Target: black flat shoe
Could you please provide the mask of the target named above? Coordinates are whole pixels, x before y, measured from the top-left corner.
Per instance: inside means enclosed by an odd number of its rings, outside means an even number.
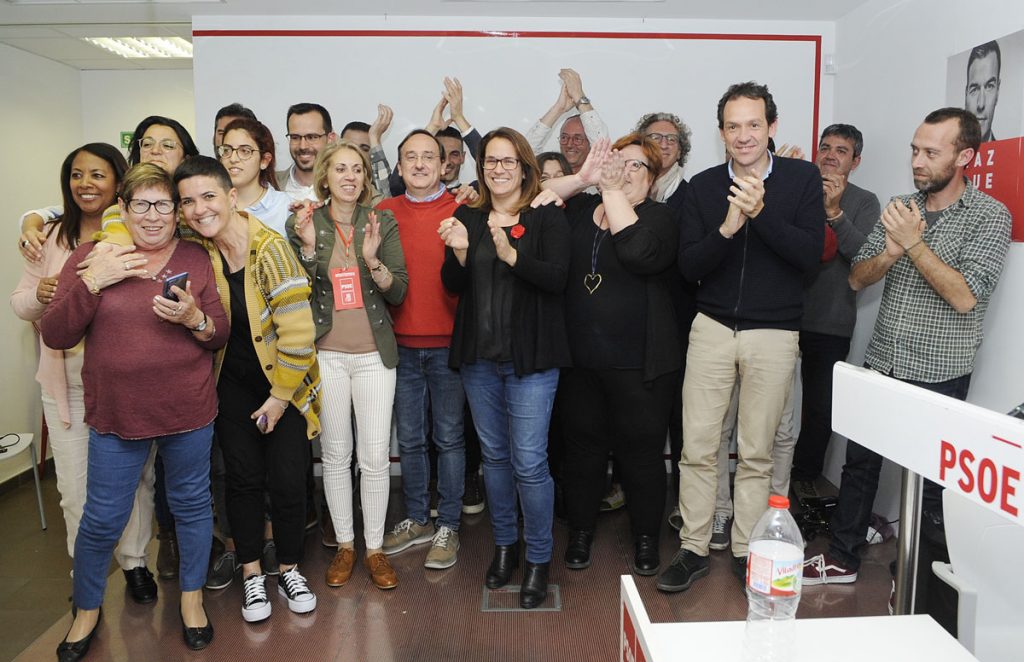
[[[212,642],[214,631],[204,605],[203,610],[207,620],[207,625],[200,627],[187,627],[182,616],[179,612],[182,625],[183,638],[187,647],[193,650],[201,650],[205,648]]]
[[[564,558],[566,567],[575,570],[588,568],[591,564],[591,550],[594,537],[594,530],[587,530],[575,529],[570,531],[570,535]]]
[[[67,634],[64,639],[58,646],[56,650],[57,658],[58,662],[76,662],[85,658],[88,652],[93,638],[97,630],[102,619],[102,609],[100,609],[96,623],[87,636],[80,640],[72,642],[67,642]]]
[[[514,570],[518,567],[519,559],[519,547],[518,542],[510,545],[496,545],[493,559],[487,571],[485,582],[487,588],[496,589],[505,586],[509,581]]]
[[[123,570],[125,578],[132,600],[139,604],[146,604],[154,602],[157,598],[157,587],[152,574],[146,566],[140,566],[129,570]]]
[[[520,606],[524,609],[532,609],[538,607],[546,600],[548,583],[549,563],[533,563],[527,562],[523,581],[520,592]]]
[[[637,535],[635,542],[635,553],[633,569],[636,574],[643,576],[648,576],[657,574],[660,566],[659,545],[657,536],[649,535]]]

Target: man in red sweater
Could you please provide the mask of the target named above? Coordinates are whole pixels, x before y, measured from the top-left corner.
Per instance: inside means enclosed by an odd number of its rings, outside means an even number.
[[[388,555],[431,541],[424,567],[435,569],[449,568],[456,563],[464,481],[465,451],[463,428],[464,391],[459,373],[448,367],[448,354],[457,300],[443,288],[440,277],[445,247],[437,232],[441,221],[452,216],[459,203],[440,181],[444,152],[435,136],[424,130],[414,130],[400,143],[398,171],[407,189],[404,194],[381,201],[377,208],[391,210],[397,221],[409,276],[409,289],[403,304],[392,309],[399,354],[395,407],[406,517],[384,536],[383,551]],[[436,530],[430,524],[429,488],[430,468],[427,443],[428,405],[432,416],[432,439],[437,448],[437,485],[439,496]]]

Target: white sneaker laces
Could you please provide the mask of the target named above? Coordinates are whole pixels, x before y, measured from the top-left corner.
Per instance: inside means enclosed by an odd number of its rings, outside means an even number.
[[[293,596],[309,593],[305,577],[299,571],[295,565],[292,569],[282,574],[282,579],[284,580],[288,593]]]
[[[439,547],[446,549],[449,547],[452,531],[448,526],[441,526],[435,534],[433,535],[432,546]]]
[[[244,596],[246,606],[262,602],[268,602],[265,587],[265,575],[254,575],[244,581]]]

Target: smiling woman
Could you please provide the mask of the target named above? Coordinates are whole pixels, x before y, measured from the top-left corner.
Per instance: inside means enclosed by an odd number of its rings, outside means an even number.
[[[214,353],[227,339],[227,322],[207,255],[199,246],[176,239],[176,211],[170,176],[155,164],[139,164],[126,174],[118,204],[135,248],[95,249],[92,242],[81,244],[65,263],[54,297],[40,323],[43,340],[53,348],[68,349],[85,340],[82,376],[86,398],[85,419],[89,426],[87,495],[75,547],[74,589],[75,621],[58,650],[59,659],[76,660],[84,656],[96,631],[110,557],[132,511],[132,499],[154,444],[166,470],[166,487],[181,550],[181,617],[185,642],[192,648],[204,648],[214,636],[201,602],[212,533],[212,517],[209,489],[209,457],[217,400],[214,389]],[[173,273],[188,273],[186,287],[171,287],[174,300],[163,297],[164,282]],[[88,264],[79,275],[78,264]],[[176,397],[166,398],[169,387]]]
[[[279,190],[275,170],[274,139],[266,126],[255,120],[240,118],[232,121],[226,126],[222,144],[217,147],[217,154],[221,162],[227,169],[238,196],[238,204],[280,235],[285,236],[285,223],[290,213],[291,198]]]
[[[519,561],[517,500],[522,506],[527,565],[519,600],[522,608],[538,608],[546,598],[551,555],[554,488],[547,461],[548,429],[560,368],[570,364],[562,298],[568,263],[568,230],[562,210],[551,204],[534,209],[529,205],[540,191],[540,169],[524,136],[506,126],[489,132],[481,142],[476,176],[482,184],[478,201],[457,209],[454,217],[442,221],[439,232],[447,247],[441,276],[446,288],[460,295],[451,343],[449,366],[460,371],[483,452],[483,471],[496,550],[485,580],[490,589],[506,585]]]
[[[566,314],[574,367],[563,372],[559,393],[565,442],[565,499],[571,533],[564,563],[573,570],[589,567],[609,451],[618,462],[635,544],[634,571],[641,575],[655,574],[659,568],[658,539],[666,494],[665,470],[662,456],[680,363],[678,335],[670,291],[678,242],[678,226],[668,206],[648,198],[662,168],[662,151],[652,138],[634,132],[610,146],[605,138],[597,142],[577,175],[546,181],[544,186],[568,198],[565,206],[570,228],[571,257],[566,295]],[[599,185],[601,196],[579,192],[594,184]]]

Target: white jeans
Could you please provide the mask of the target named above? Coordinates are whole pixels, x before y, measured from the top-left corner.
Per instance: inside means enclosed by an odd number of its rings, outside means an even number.
[[[318,349],[318,358],[322,386],[321,439],[324,490],[339,544],[354,541],[351,459],[355,440],[360,471],[360,492],[363,515],[365,545],[369,549],[380,549],[382,542],[390,485],[390,452],[392,413],[396,383],[396,369],[384,367],[378,353],[352,354]],[[352,416],[353,409],[358,434],[354,436]]]

